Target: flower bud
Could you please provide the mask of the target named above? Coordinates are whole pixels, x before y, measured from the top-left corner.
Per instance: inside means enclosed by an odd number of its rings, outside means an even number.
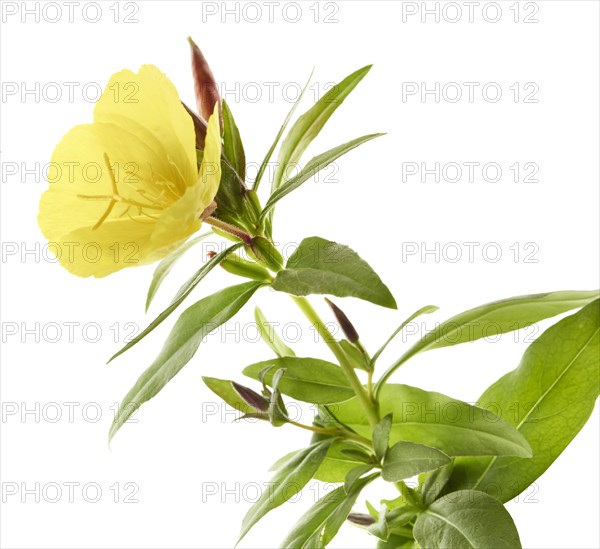
[[[235,390],[244,401],[248,405],[262,412],[268,411],[269,407],[269,401],[262,396],[251,389],[232,381],[232,385]]]
[[[332,310],[336,318],[346,337],[351,343],[355,343],[359,340],[359,336],[356,330],[353,325],[343,311],[332,302],[329,299],[325,298],[326,301]]]
[[[219,119],[221,130],[223,130],[223,122],[221,108],[221,102],[217,84],[213,74],[206,59],[199,48],[189,36],[188,39],[191,47],[192,61],[192,69],[194,80],[195,92],[198,111],[202,118],[207,121],[213,112],[216,103],[219,103]]]
[[[270,269],[276,272],[280,271],[282,269],[284,261],[282,256],[271,241],[263,237],[255,237],[247,248],[248,252],[259,261],[265,264]]]
[[[221,266],[228,272],[235,275],[259,281],[270,281],[271,277],[268,271],[263,267],[253,262],[247,260],[237,255],[230,255],[221,262]]]
[[[376,522],[374,518],[370,515],[361,513],[350,513],[347,518],[348,521],[354,524],[361,526],[370,526]]]

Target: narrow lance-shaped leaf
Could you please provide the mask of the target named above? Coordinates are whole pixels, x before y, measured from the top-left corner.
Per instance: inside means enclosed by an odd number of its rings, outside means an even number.
[[[373,270],[358,254],[348,247],[319,237],[310,237],[303,240],[288,260],[285,269],[278,272],[272,286],[276,290],[299,296],[314,294],[326,294],[341,297],[356,297],[389,308],[396,308],[396,303],[390,291]]]
[[[174,326],[158,356],[149,368],[142,374],[123,400],[115,417],[110,430],[109,439],[113,437],[120,428],[140,405],[152,398],[191,360],[203,339],[211,332],[236,314],[262,284],[258,282],[249,282],[222,290],[199,301],[184,311]]]
[[[371,365],[374,365],[379,357],[387,347],[400,332],[409,324],[414,320],[420,316],[424,314],[430,314],[438,310],[439,307],[431,305],[423,307],[414,313],[403,322],[392,334],[388,339],[382,346],[373,356],[371,360]]]
[[[380,420],[380,421],[375,427],[373,431],[373,447],[376,458],[380,461],[384,458],[388,450],[390,434],[392,426],[393,416],[392,414],[388,414]]]
[[[298,493],[310,480],[324,458],[334,439],[329,439],[317,443],[295,454],[279,468],[266,489],[250,509],[243,520],[241,532],[238,542],[242,539],[257,522],[269,512],[287,501]]]
[[[286,180],[285,176],[290,166],[297,165],[306,149],[318,134],[335,111],[370,70],[372,66],[366,66],[354,72],[331,89],[305,113],[295,122],[283,142],[278,157],[277,167],[272,184],[272,192],[276,191]],[[272,209],[266,219],[267,235],[271,234],[273,211]]]
[[[296,101],[287,115],[274,141],[266,155],[257,173],[257,175],[252,187],[254,191],[258,190],[262,178],[274,151],[278,144],[285,130],[297,108],[309,85],[314,72],[314,68]]]
[[[191,247],[203,240],[212,233],[210,232],[189,240],[174,252],[160,262],[156,268],[147,294],[146,305],[145,307],[147,311],[154,297],[160,286],[175,264]]]
[[[472,341],[525,328],[534,323],[586,305],[600,296],[600,290],[593,291],[565,291],[521,296],[489,303],[461,313],[442,323],[434,330],[428,333],[389,368],[376,384],[375,390],[376,394],[397,368],[417,354],[424,351]]]
[[[282,185],[272,192],[261,214],[260,218],[262,219],[266,217],[275,205],[279,201],[290,193],[295,190],[317,173],[345,154],[358,146],[384,134],[382,133],[365,135],[361,137],[327,151],[311,159],[305,167],[301,170],[299,174],[285,181]]]
[[[348,494],[342,486],[330,492],[322,498],[302,516],[289,533],[281,544],[281,548],[312,549],[324,547],[333,539],[348,516],[361,491],[368,484],[379,475],[375,474],[355,482]]]
[[[245,153],[241,137],[239,131],[227,102],[223,101],[222,105],[224,129],[223,144],[223,152],[227,159],[242,181],[245,181],[246,171],[246,162]]]
[[[269,323],[260,308],[256,307],[254,313],[258,331],[265,343],[280,357],[291,356],[295,356],[294,351],[284,343],[282,339],[278,335],[273,325]]]
[[[413,530],[415,538],[421,548],[440,547],[450,549],[519,549],[521,545],[518,533],[513,521],[508,512],[500,502],[483,492],[465,490],[447,495],[437,500],[426,510],[417,517]]]
[[[226,257],[242,245],[242,243],[237,243],[221,252],[213,257],[206,263],[180,288],[169,306],[152,321],[149,326],[129,342],[120,350],[110,358],[110,362],[136,344],[165,320],[185,299],[208,273]]]
[[[487,492],[503,501],[509,501],[531,485],[554,461],[574,438],[592,414],[599,391],[600,367],[600,301],[596,300],[574,315],[567,317],[545,331],[526,351],[518,368],[504,376],[486,390],[479,400],[481,405],[496,412],[513,425],[531,444],[533,451],[532,459],[480,458],[460,459],[456,461],[449,489],[473,488]]]

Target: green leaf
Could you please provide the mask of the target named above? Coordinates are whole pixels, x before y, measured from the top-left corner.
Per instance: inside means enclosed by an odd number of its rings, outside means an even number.
[[[438,310],[440,308],[432,305],[428,305],[420,309],[414,313],[403,322],[392,334],[388,339],[382,346],[373,356],[371,360],[371,365],[374,365],[379,357],[387,347],[400,332],[409,324],[418,317],[424,314],[430,314]]]
[[[355,345],[346,339],[341,339],[343,340],[339,340],[339,344],[343,349],[353,368],[358,369],[365,371],[369,371],[370,367],[370,363],[368,361],[368,357]]]
[[[305,238],[289,259],[285,269],[276,274],[272,287],[276,290],[299,296],[314,294],[327,294],[342,297],[356,297],[389,308],[396,308],[396,303],[389,290],[370,266],[348,247],[317,237]]]
[[[412,477],[420,473],[437,469],[451,463],[451,459],[445,454],[439,450],[422,444],[400,441],[393,445],[388,451],[383,464],[382,473],[383,479],[390,482],[395,482]]]
[[[272,184],[272,192],[276,191],[286,180],[286,172],[290,166],[297,165],[306,149],[318,134],[335,111],[370,70],[372,66],[366,66],[351,74],[331,89],[305,113],[295,122],[283,142],[279,152],[277,167]],[[273,209],[267,218],[267,234],[271,233]]]
[[[260,216],[261,220],[265,218],[274,207],[277,202],[299,187],[305,182],[311,178],[321,170],[345,154],[358,146],[384,134],[378,133],[362,136],[344,144],[329,150],[311,159],[299,174],[288,180],[272,192]]]
[[[245,414],[260,414],[260,410],[249,405],[244,401],[232,385],[232,381],[203,376],[202,379],[209,389],[229,405],[235,409]]]
[[[412,442],[437,448],[449,456],[504,455],[526,457],[531,457],[531,450],[527,441],[514,427],[488,410],[480,408],[435,392],[431,392],[405,385],[385,385],[380,394],[380,415],[394,414],[390,437],[390,445],[402,441]],[[336,417],[362,436],[370,437],[371,431],[368,420],[358,400],[354,398],[336,405]]]
[[[312,70],[307,81],[298,98],[292,107],[285,119],[272,145],[266,155],[259,169],[255,180],[253,184],[253,190],[257,192],[262,178],[274,151],[286,128],[308,87],[313,75],[314,69]]]
[[[330,448],[326,457],[319,468],[315,473],[314,478],[323,482],[345,482],[346,475],[353,469],[357,467],[365,464],[364,457],[360,457],[352,453],[349,454],[345,451],[356,451],[357,446],[338,439]]]
[[[368,464],[359,466],[349,471],[345,478],[344,484],[344,488],[347,493],[350,493],[355,483],[359,481],[362,476],[369,472],[373,469],[373,465]]]
[[[150,286],[148,290],[145,308],[146,313],[158,289],[175,264],[184,254],[187,251],[196,244],[204,239],[212,233],[210,232],[189,240],[179,248],[160,262],[154,272]]]
[[[295,356],[294,351],[287,346],[280,338],[272,325],[268,321],[258,306],[257,305],[254,312],[257,328],[262,339],[279,357]]]
[[[389,530],[389,526],[387,520],[387,509],[385,505],[382,505],[380,509],[378,518],[376,523],[373,524],[368,527],[368,530],[370,534],[382,540],[387,540],[390,534]]]
[[[389,368],[377,383],[375,389],[376,394],[395,370],[412,357],[423,351],[450,346],[521,329],[534,323],[569,311],[584,306],[599,297],[600,290],[593,291],[566,291],[520,296],[486,304],[459,314],[442,323],[434,330],[428,333]]]
[[[334,364],[320,359],[292,357],[275,358],[250,365],[243,370],[244,375],[256,380],[260,379],[260,372],[264,370],[269,369],[264,378],[264,382],[270,385],[276,372],[282,368],[286,370],[279,384],[279,389],[283,393],[301,401],[320,404],[339,402],[353,397],[354,393],[342,369]]]
[[[245,180],[246,170],[246,162],[244,148],[239,131],[227,102],[223,100],[222,105],[222,110],[224,129],[223,143],[224,142],[223,152],[235,171],[243,182]]]
[[[111,426],[109,436],[109,441],[139,406],[152,398],[191,360],[203,339],[212,331],[234,316],[262,285],[258,282],[248,282],[222,290],[199,301],[184,311],[173,327],[158,356],[152,364],[138,379],[133,387],[124,398]]]
[[[252,216],[256,217],[252,206],[246,196],[247,192],[244,183],[236,171],[225,156],[222,156],[221,163],[221,178],[219,188],[214,200],[218,204],[213,216],[220,220],[238,227],[247,231],[252,231],[255,220],[251,220]]]
[[[110,362],[136,344],[151,332],[167,318],[186,298],[190,294],[206,275],[226,257],[242,245],[242,243],[238,243],[220,252],[212,258],[206,263],[180,288],[169,306],[152,321],[149,326],[129,342],[121,349],[110,358]]]
[[[392,414],[388,414],[380,420],[380,421],[375,427],[373,431],[373,437],[372,439],[374,452],[377,459],[379,461],[383,460],[388,450],[389,444],[389,440],[393,419]]]
[[[363,488],[379,475],[375,474],[355,482],[348,494],[342,486],[331,491],[306,512],[294,526],[280,546],[283,548],[308,549],[325,547],[335,536],[346,519]]]
[[[480,404],[498,413],[528,439],[533,450],[532,459],[510,459],[506,458],[457,460],[450,484],[453,489],[467,486],[490,493],[502,501],[509,501],[531,485],[556,459],[580,431],[592,413],[599,393],[600,363],[600,301],[595,301],[577,313],[567,317],[545,331],[526,351],[518,368],[505,375],[485,391],[479,400]]]
[[[429,505],[435,501],[442,492],[449,480],[452,474],[454,462],[452,462],[447,465],[419,477],[421,497],[425,505]]]
[[[298,493],[306,485],[320,465],[334,439],[327,439],[312,445],[295,454],[278,469],[267,489],[252,506],[244,518],[238,543],[258,521],[270,511],[281,505]]]
[[[517,530],[510,515],[499,501],[482,492],[474,491],[461,491],[449,494],[437,500],[423,513],[418,516],[413,529],[415,538],[421,547],[442,547],[446,549],[511,549],[519,549],[521,545]]]
[[[412,549],[415,547],[413,539],[408,537],[394,534],[391,534],[387,541],[379,540],[377,544],[377,549]]]

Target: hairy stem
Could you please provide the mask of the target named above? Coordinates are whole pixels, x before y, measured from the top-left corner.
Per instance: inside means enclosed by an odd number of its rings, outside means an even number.
[[[372,428],[378,423],[379,419],[376,407],[371,399],[368,395],[348,359],[344,350],[331,333],[307,299],[302,297],[291,296],[294,301],[307,318],[312,324],[335,356],[345,373],[351,386],[362,405]]]

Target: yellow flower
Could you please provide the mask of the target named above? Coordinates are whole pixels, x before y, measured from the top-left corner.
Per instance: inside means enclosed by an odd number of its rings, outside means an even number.
[[[182,105],[175,87],[156,66],[143,65],[138,74],[125,70],[113,75],[94,108],[94,123],[75,127],[64,136],[52,154],[50,188],[41,196],[38,223],[63,266],[76,275],[102,277],[126,267],[150,263],[166,256],[179,246],[200,227],[203,213],[210,207],[219,187],[221,144],[218,114],[210,116],[202,164],[198,170],[195,146],[196,140],[193,121]]]

